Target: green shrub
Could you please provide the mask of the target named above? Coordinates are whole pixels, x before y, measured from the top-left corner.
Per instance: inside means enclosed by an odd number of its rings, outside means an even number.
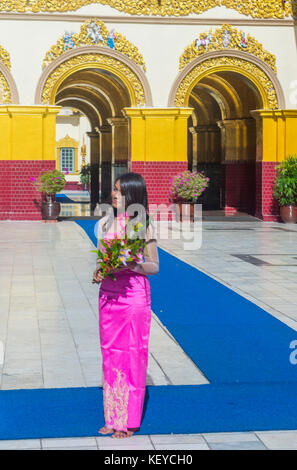
[[[273,196],[277,199],[280,206],[295,205],[297,204],[297,155],[289,155],[285,160],[278,165],[277,170],[277,175],[274,184]]]

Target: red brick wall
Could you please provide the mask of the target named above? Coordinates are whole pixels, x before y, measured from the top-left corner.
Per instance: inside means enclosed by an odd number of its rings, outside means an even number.
[[[75,182],[68,181],[65,186],[64,189],[65,190],[81,190],[82,192],[83,188],[82,183],[78,182],[73,181]]]
[[[170,179],[178,173],[187,170],[188,166],[187,162],[139,162],[131,161],[131,171],[142,174],[146,182],[148,194],[148,204],[163,204],[170,205],[169,194],[171,184]],[[157,217],[163,219],[161,214]],[[164,214],[164,218],[166,219],[166,214]]]
[[[256,183],[255,166],[254,162],[229,162],[224,164],[223,178],[224,178],[222,186],[224,191],[224,204],[225,212],[233,213],[237,211],[244,212],[254,215],[255,211],[255,189]]]
[[[273,198],[273,190],[274,182],[276,175],[276,171],[277,163],[273,162],[256,162],[256,213],[255,215],[265,221],[280,221],[279,212],[279,206],[277,200]]]
[[[17,160],[15,161],[0,161],[0,220],[39,220],[42,218],[40,209],[41,195],[33,186],[30,180],[31,177],[37,178],[41,173],[42,169],[55,169],[55,161],[39,161]]]

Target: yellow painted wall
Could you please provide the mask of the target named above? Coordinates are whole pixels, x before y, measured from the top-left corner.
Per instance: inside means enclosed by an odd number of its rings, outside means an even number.
[[[250,112],[257,121],[257,161],[281,162],[290,154],[297,154],[297,110],[259,110]]]
[[[130,118],[131,139],[131,161],[187,161],[187,137],[188,117],[192,114],[193,108],[125,108],[124,111],[126,116]]]
[[[56,156],[55,150],[56,116],[61,107],[51,106],[0,106],[0,160],[55,160]]]

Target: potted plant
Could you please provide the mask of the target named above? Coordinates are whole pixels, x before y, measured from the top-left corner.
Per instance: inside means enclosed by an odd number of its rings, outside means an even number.
[[[36,179],[32,177],[30,179],[32,183],[36,188],[39,191],[44,195],[44,199],[42,202],[42,215],[43,219],[50,220],[55,219],[59,216],[60,210],[60,203],[56,201],[56,193],[60,191],[64,188],[66,183],[65,175],[62,171],[56,170],[43,170],[42,174]],[[69,173],[67,169],[68,168],[64,168],[66,174]]]
[[[208,186],[209,182],[209,178],[205,176],[204,172],[191,172],[187,170],[174,176],[171,180],[170,198],[173,202],[177,203],[179,207],[180,221],[182,221],[183,208],[183,204],[187,204],[190,205],[190,220],[193,221],[194,217],[194,205],[197,201],[200,195],[205,191]]]
[[[82,183],[84,192],[85,191],[89,191],[90,182],[91,176],[91,166],[90,164],[86,164],[81,167],[80,174],[80,182]]]
[[[280,215],[283,222],[288,223],[297,223],[297,155],[289,155],[285,160],[278,165],[277,170],[277,175],[275,179],[274,186],[273,195],[278,201],[280,208]]]

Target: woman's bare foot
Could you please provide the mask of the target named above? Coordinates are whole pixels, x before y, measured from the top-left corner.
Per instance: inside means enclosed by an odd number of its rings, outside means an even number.
[[[131,431],[128,430],[127,432],[121,431],[115,431],[113,435],[111,436],[114,438],[124,438],[131,437],[134,433],[135,432]]]
[[[106,434],[110,434],[114,432],[114,430],[110,428],[108,428],[105,426],[101,428],[100,428],[98,432],[98,433],[106,435]]]

